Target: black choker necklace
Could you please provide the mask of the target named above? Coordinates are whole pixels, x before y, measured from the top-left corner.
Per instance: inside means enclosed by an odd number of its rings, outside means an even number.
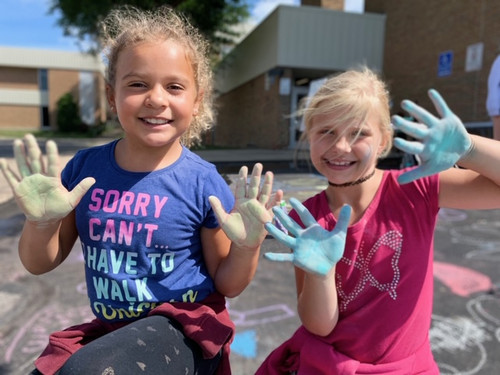
[[[375,168],[371,173],[359,179],[354,181],[341,184],[336,184],[329,181],[328,184],[333,187],[345,187],[357,185],[362,183],[366,181],[372,177],[375,173]]]

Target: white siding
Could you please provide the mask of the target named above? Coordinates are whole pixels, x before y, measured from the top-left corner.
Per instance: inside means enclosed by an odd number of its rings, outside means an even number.
[[[10,47],[0,47],[0,66],[31,68],[57,69],[72,70],[104,71],[103,65],[98,56],[81,53],[64,51],[33,49]]]
[[[0,89],[0,105],[14,105],[37,106],[48,106],[48,96],[47,92],[43,91],[35,90],[13,89]]]
[[[372,14],[357,14],[331,10],[315,7],[283,7],[280,12],[279,25],[279,43],[278,66],[314,69],[339,70],[346,70],[354,64],[365,63],[376,69],[381,70],[383,59],[383,48],[385,29],[385,16]]]
[[[346,70],[358,64],[363,63],[378,71],[382,71],[385,30],[385,15],[375,14],[357,14],[307,6],[279,6],[234,49],[224,60],[217,72],[216,86],[219,91],[226,92],[276,67],[314,69],[331,71]]]

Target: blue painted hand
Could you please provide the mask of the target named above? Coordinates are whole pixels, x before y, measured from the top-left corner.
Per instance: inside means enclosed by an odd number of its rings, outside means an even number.
[[[423,177],[435,174],[452,167],[473,148],[473,143],[465,127],[459,118],[451,111],[442,97],[436,90],[431,89],[428,94],[441,118],[436,117],[421,107],[408,100],[402,101],[402,108],[419,121],[418,123],[406,120],[399,116],[393,116],[393,123],[400,130],[416,139],[416,141],[410,141],[400,138],[395,138],[394,143],[395,147],[407,153],[418,155],[422,161],[420,166],[399,176],[398,182],[404,184]]]
[[[270,260],[283,262],[288,261],[307,272],[323,276],[327,275],[330,271],[341,258],[344,252],[347,230],[351,213],[351,207],[347,205],[343,206],[339,215],[336,227],[330,232],[321,227],[307,209],[296,198],[290,198],[291,205],[295,209],[306,228],[304,229],[287,215],[287,214],[278,208],[273,209],[276,216],[293,237],[288,235],[281,231],[271,223],[266,223],[266,230],[279,241],[293,250],[291,254],[283,253],[266,253],[265,257]]]

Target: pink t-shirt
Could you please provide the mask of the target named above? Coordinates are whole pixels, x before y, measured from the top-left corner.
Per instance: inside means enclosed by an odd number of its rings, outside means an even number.
[[[434,232],[438,210],[438,175],[425,178],[401,186],[396,179],[403,171],[384,171],[383,180],[372,202],[358,222],[348,228],[345,252],[336,267],[336,279],[340,313],[339,322],[328,337],[319,337],[311,334],[302,327],[286,342],[272,352],[256,374],[280,374],[299,370],[299,374],[341,373],[346,374],[409,374],[414,373],[437,374],[438,370],[431,353],[428,335],[431,321],[433,293],[433,272],[432,268]],[[335,227],[336,221],[328,206],[326,195],[324,191],[303,202],[320,225],[329,231]],[[300,223],[296,213],[292,212],[291,216]]]

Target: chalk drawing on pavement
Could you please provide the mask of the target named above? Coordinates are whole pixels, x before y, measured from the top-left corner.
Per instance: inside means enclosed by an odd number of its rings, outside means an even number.
[[[445,317],[437,315],[432,316],[433,321],[430,333],[431,348],[435,356],[439,356],[438,364],[441,375],[455,374],[466,375],[470,375],[477,374],[484,366],[487,360],[487,352],[483,343],[486,341],[491,340],[491,336],[482,328],[471,319],[464,317]]]
[[[441,208],[438,213],[438,220],[440,221],[453,222],[463,221],[467,219],[467,214],[465,211],[454,209],[445,208]]]
[[[56,330],[63,329],[74,324],[92,319],[93,315],[89,307],[76,306],[74,307],[49,306],[34,314],[24,325],[19,328],[13,338],[7,345],[4,356],[4,363],[10,363],[18,350],[24,354],[40,354],[47,344],[50,333]],[[54,326],[54,322],[57,322],[57,327]]]
[[[434,261],[434,276],[444,284],[450,288],[451,292],[462,297],[467,297],[474,293],[488,291],[492,289],[493,285],[490,278],[486,275],[471,269],[448,263]]]
[[[449,317],[434,315],[430,332],[431,347],[435,357],[439,358],[438,365],[442,375],[456,374],[465,375],[478,374],[485,365],[488,358],[488,353],[484,344],[495,342],[500,345],[500,300],[497,296],[489,294],[482,294],[467,301],[466,306],[471,318],[461,316]]]
[[[228,303],[228,310],[232,320],[237,327],[239,326],[243,327],[254,326],[283,320],[295,316],[295,312],[286,305],[284,304],[277,304],[245,311],[240,311],[232,309]]]
[[[231,308],[228,301],[227,306],[230,315],[236,327],[251,327],[276,322],[293,317],[297,314],[285,304],[276,304],[259,308],[242,311],[236,310]],[[237,332],[231,345],[232,352],[247,358],[256,358],[257,354],[257,344],[256,331],[251,329],[240,332]]]
[[[257,358],[257,347],[256,330],[247,330],[245,331],[236,333],[233,341],[231,345],[231,353],[235,353],[241,356],[248,358]]]

